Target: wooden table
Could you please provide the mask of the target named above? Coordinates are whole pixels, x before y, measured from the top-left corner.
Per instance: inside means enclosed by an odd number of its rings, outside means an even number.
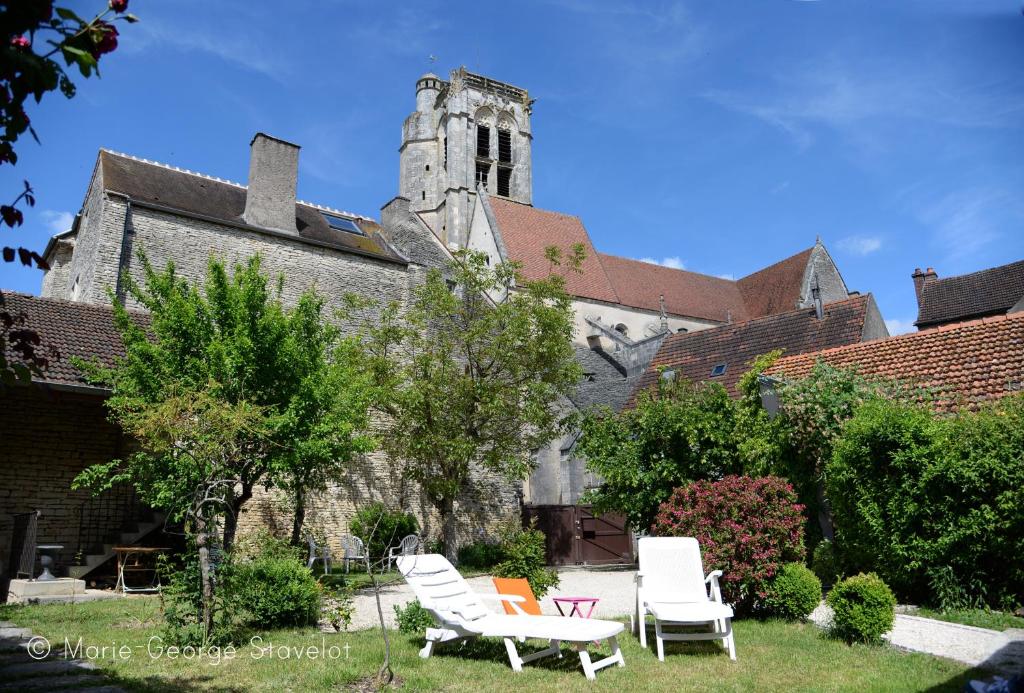
[[[161,588],[158,569],[156,563],[158,556],[169,549],[160,547],[125,546],[114,546],[113,550],[117,557],[117,569],[118,577],[115,592],[119,591],[123,593],[144,592],[158,592]],[[151,577],[149,584],[141,586],[128,586],[125,579],[127,574],[136,574],[139,573],[150,573]]]

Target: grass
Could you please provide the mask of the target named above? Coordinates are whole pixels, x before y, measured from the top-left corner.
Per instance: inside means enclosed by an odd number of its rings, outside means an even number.
[[[955,610],[941,611],[920,607],[909,613],[913,615],[966,625],[1000,631],[1010,628],[1024,629],[1024,618],[1015,616],[1011,613],[978,609]]]
[[[568,651],[562,659],[549,658],[527,665],[518,676],[510,670],[501,641],[493,639],[439,647],[433,659],[418,659],[422,639],[392,632],[393,667],[405,690],[459,690],[502,691],[514,687],[528,691],[717,690],[928,691],[959,691],[968,677],[968,668],[955,662],[879,646],[851,646],[823,638],[813,625],[743,620],[735,624],[738,661],[732,663],[717,646],[709,643],[667,643],[665,663],[659,663],[651,647],[645,652],[628,632],[620,638],[627,667],[601,670],[593,684],[583,678],[576,655]],[[160,601],[154,597],[134,598],[72,605],[0,606],[0,620],[10,620],[48,638],[55,646],[67,639],[73,647],[80,637],[85,645],[108,646],[107,654],[94,660],[117,686],[136,691],[168,691],[329,690],[346,688],[374,674],[382,658],[383,646],[379,633],[372,631],[323,635],[314,629],[279,630],[262,634],[262,646],[274,645],[274,655],[255,659],[256,648],[244,642],[232,660],[187,660],[147,656],[147,643],[160,634]],[[322,647],[337,646],[337,658],[296,658],[297,648]],[[113,648],[129,646],[129,656],[115,656]],[[607,654],[607,646],[591,650],[596,658]]]

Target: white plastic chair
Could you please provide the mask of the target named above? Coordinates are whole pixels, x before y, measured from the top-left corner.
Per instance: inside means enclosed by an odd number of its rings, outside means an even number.
[[[734,639],[731,624],[733,609],[723,602],[718,580],[722,573],[719,569],[704,576],[699,545],[696,539],[689,537],[645,537],[638,541],[639,569],[637,580],[635,621],[631,615],[631,627],[635,633],[638,626],[641,646],[646,648],[647,614],[654,616],[658,656],[664,662],[664,640],[722,640],[731,660],[736,660]],[[711,632],[665,632],[666,627],[691,627],[707,625]]]
[[[401,556],[416,555],[420,549],[421,545],[421,538],[414,534],[411,534],[404,537],[397,546],[390,547],[388,551],[388,571],[392,568],[395,559]]]
[[[616,637],[623,629],[623,625],[612,621],[544,616],[498,614],[485,607],[480,599],[489,598],[512,603],[525,600],[521,595],[474,593],[461,575],[444,556],[437,554],[400,556],[397,560],[398,569],[412,588],[420,603],[435,619],[437,627],[426,629],[426,644],[419,653],[422,658],[429,658],[436,643],[472,637],[501,637],[504,641],[512,670],[520,673],[523,664],[551,655],[561,656],[560,642],[572,642],[578,652],[586,679],[593,680],[597,671],[613,664],[623,667],[625,663]],[[607,639],[613,654],[593,663],[585,646],[591,641]],[[539,639],[548,641],[548,648],[520,657],[515,640]]]
[[[364,543],[360,538],[350,534],[341,536],[340,543],[342,550],[342,555],[341,560],[343,561],[345,572],[349,573],[350,562],[355,561],[364,561],[366,557],[365,554]]]

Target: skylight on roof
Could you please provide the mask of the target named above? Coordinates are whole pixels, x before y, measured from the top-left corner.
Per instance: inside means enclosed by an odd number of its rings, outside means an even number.
[[[366,235],[355,223],[352,219],[347,218],[324,212],[320,212],[331,228],[334,229],[362,236]]]
[[[710,377],[718,377],[724,375],[726,371],[727,365],[723,363],[714,366],[711,372]]]

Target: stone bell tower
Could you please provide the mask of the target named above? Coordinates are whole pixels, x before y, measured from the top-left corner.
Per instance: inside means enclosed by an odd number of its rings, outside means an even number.
[[[416,110],[404,121],[400,158],[399,195],[410,200],[411,210],[418,212],[439,238],[451,247],[464,247],[467,242],[478,186],[491,195],[527,204],[532,202],[531,135],[530,125],[531,103],[526,90],[473,73],[463,68],[451,71],[448,82],[432,73],[425,74],[416,82]]]

